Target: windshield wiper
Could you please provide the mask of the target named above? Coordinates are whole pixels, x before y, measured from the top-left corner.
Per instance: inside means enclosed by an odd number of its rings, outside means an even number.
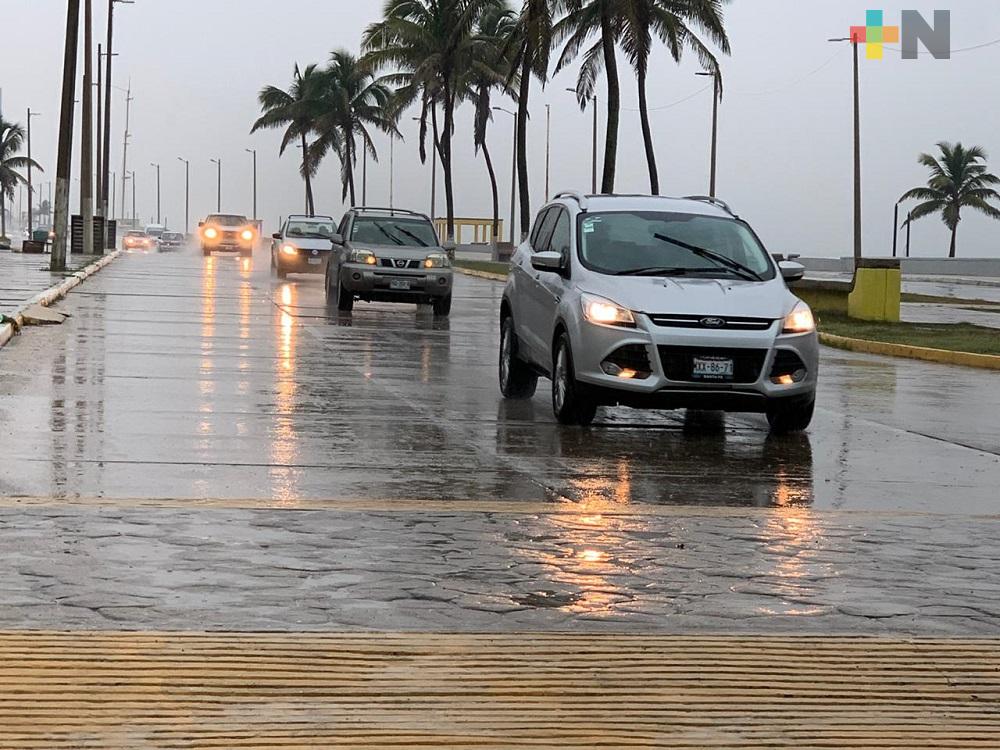
[[[391,240],[397,245],[403,245],[404,243],[397,237],[384,228],[380,223],[375,225],[379,230],[379,231]]]
[[[648,267],[644,268],[632,269],[616,272],[612,275],[621,276],[679,276],[686,275],[691,269],[676,267]]]
[[[720,253],[687,243],[672,237],[655,232],[652,236],[661,241],[678,246],[728,269],[747,280],[763,281],[763,277],[752,269]]]
[[[416,235],[399,225],[397,224],[393,227],[398,230],[403,234],[417,242],[421,247],[426,247],[429,245]]]

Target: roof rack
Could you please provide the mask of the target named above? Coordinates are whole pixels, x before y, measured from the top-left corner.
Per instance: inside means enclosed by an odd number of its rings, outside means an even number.
[[[324,215],[316,214],[312,215],[304,214],[291,214],[286,218],[290,219],[319,220],[327,219],[332,221],[333,217],[328,215]]]
[[[582,211],[586,211],[588,206],[587,196],[577,191],[561,191],[554,196],[552,200],[556,200],[564,198],[568,198],[576,201],[579,205]]]
[[[359,206],[348,209],[357,213],[379,213],[393,215],[402,215],[415,216],[430,219],[425,214],[418,212],[406,209],[386,207],[368,206]]]
[[[688,196],[684,196],[684,199],[689,200],[693,200],[708,203],[717,206],[735,218],[736,214],[727,203],[713,196],[695,195]]]

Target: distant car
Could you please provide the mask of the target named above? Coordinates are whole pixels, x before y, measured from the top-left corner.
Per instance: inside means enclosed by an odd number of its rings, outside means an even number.
[[[183,234],[178,232],[164,231],[159,239],[160,250],[174,250],[182,247],[185,243],[185,238]]]
[[[539,374],[551,378],[553,412],[561,424],[589,425],[599,406],[620,404],[637,408],[710,410],[764,413],[776,434],[804,430],[814,413],[819,363],[816,325],[810,308],[790,291],[787,284],[803,277],[804,266],[790,262],[775,263],[749,224],[718,199],[698,197],[683,199],[618,195],[596,196],[562,193],[541,209],[530,235],[515,252],[500,308],[501,333],[499,375],[501,391],[506,398],[528,398],[534,393]]]
[[[200,242],[203,255],[208,256],[215,251],[224,251],[237,252],[246,257],[252,256],[254,244],[257,238],[257,230],[244,215],[222,214],[212,214],[199,224],[199,230]]]
[[[452,300],[453,273],[448,253],[455,245],[440,242],[430,219],[425,215],[401,209],[353,208],[343,217],[339,233],[333,237],[333,253],[327,266],[325,286],[327,302],[336,305],[341,312],[353,310],[354,300],[432,304],[436,316],[449,316]]]
[[[126,251],[137,251],[148,252],[156,247],[156,240],[141,230],[131,230],[126,232],[123,239],[123,246]]]
[[[272,270],[278,278],[284,278],[289,273],[325,273],[326,265],[332,251],[332,239],[335,233],[336,222],[331,216],[313,216],[291,215],[285,222],[280,231],[273,234],[270,254]]]

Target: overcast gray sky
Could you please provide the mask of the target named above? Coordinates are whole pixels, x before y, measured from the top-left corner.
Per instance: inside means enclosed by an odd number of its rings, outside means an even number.
[[[363,29],[379,17],[382,3],[371,0],[136,0],[135,5],[117,5],[115,85],[124,87],[130,79],[134,96],[129,168],[138,171],[138,211],[147,218],[155,211],[155,161],[162,164],[163,212],[175,228],[183,223],[183,156],[192,162],[192,221],[215,208],[215,156],[223,159],[223,209],[251,213],[250,147],[258,148],[260,213],[270,227],[283,215],[303,209],[294,150],[278,159],[278,133],[248,134],[259,111],[255,96],[263,84],[288,85],[294,63],[325,62],[332,48],[357,51]],[[827,37],[847,35],[850,24],[864,24],[865,10],[878,3],[847,0],[733,0],[726,18],[734,54],[723,61],[726,91],[720,113],[719,194],[752,222],[772,251],[822,255],[850,255],[852,245],[851,63],[849,45],[828,44]],[[1000,44],[957,54],[949,61],[905,61],[890,50],[883,61],[862,61],[865,254],[890,253],[893,203],[905,189],[924,182],[926,174],[915,158],[941,139],[981,145],[994,157],[993,169],[1000,172],[1000,98],[997,94]],[[0,79],[5,117],[23,122],[26,106],[44,114],[33,122],[34,154],[47,170],[41,182],[53,179],[66,0],[3,0],[4,29],[0,33]],[[653,59],[649,94],[663,192],[676,195],[707,192],[712,95],[693,58],[678,67],[661,52]],[[574,83],[576,66],[533,90],[529,139],[533,211],[544,198],[545,104],[552,105],[552,189],[590,189],[590,122],[564,89]],[[930,20],[934,8],[951,8],[954,50],[1000,39],[1000,2],[993,0],[884,3],[886,24],[899,24],[900,8],[916,8]],[[457,215],[488,216],[491,190],[483,161],[473,153],[469,107],[460,112],[455,140]],[[623,106],[617,191],[648,192],[633,75],[622,63]],[[429,211],[430,167],[418,164],[415,123],[403,118],[404,143],[396,143],[396,204]],[[1000,256],[1000,223],[969,212],[960,227],[959,254],[966,256]],[[501,181],[501,216],[508,215],[512,119],[499,113],[490,138]],[[339,166],[332,157],[323,166],[316,185],[317,209],[340,216]],[[947,233],[937,218],[927,218],[915,226],[914,255],[946,253]],[[388,202],[388,141],[380,139],[381,164],[369,168],[368,203]],[[124,93],[115,90],[113,168],[120,173]],[[95,0],[95,43],[103,38],[107,2]],[[445,208],[439,179],[438,214]]]

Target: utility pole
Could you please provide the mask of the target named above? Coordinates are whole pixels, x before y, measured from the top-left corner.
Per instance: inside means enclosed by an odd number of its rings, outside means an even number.
[[[78,53],[79,20],[80,0],[68,0],[60,115],[60,121],[56,178],[56,201],[54,225],[55,235],[50,260],[50,270],[56,272],[66,271],[67,244],[69,225],[69,200],[76,73],[76,64]]]
[[[893,232],[892,255],[893,259],[897,257],[897,243],[899,220],[899,202],[897,202],[894,207]]]
[[[709,193],[710,197],[716,197],[717,155],[718,131],[718,109],[721,98],[721,73],[717,68],[714,72],[699,72],[695,75],[704,76],[711,76],[713,79],[713,103],[710,171],[710,184]]]
[[[189,234],[189,173],[190,161],[181,157],[177,157],[179,161],[183,162],[185,165],[185,237]]]
[[[394,202],[394,134],[390,132],[390,168],[389,191],[389,207],[390,209],[394,207],[393,200]]]
[[[112,215],[111,217],[113,221],[115,217],[113,215],[115,211],[116,187],[116,173],[112,172],[110,175],[111,196],[111,200],[108,205],[109,205],[109,209]]]
[[[221,165],[222,163],[221,158],[217,159],[214,158],[209,160],[217,165],[217,212],[221,212]]]
[[[33,227],[33,214],[32,210],[33,202],[32,169],[32,153],[31,122],[32,118],[40,115],[40,113],[33,113],[29,107],[27,110],[27,157],[28,161],[27,166],[27,216],[29,239],[31,239],[31,234]]]
[[[92,60],[93,47],[92,32],[92,0],[84,0],[84,48],[83,104],[81,136],[81,191],[80,195],[83,230],[83,255],[94,255],[94,203],[93,198],[94,180],[93,157],[93,101]]]
[[[854,259],[856,268],[862,256],[862,206],[861,193],[862,187],[861,164],[860,127],[860,102],[859,59],[858,54],[859,40],[858,35],[852,32],[852,36],[845,38],[838,38],[830,39],[831,42],[850,42],[853,49],[853,93],[854,115]]]
[[[134,228],[136,221],[136,174],[134,170],[129,173],[129,178],[131,182],[132,190],[132,211],[131,222]]]
[[[512,155],[511,184],[510,213],[510,225],[509,232],[510,242],[513,248],[515,245],[514,234],[515,230],[514,225],[515,218],[516,200],[517,164],[517,115],[513,112],[502,107],[494,106],[493,109],[511,115],[514,120],[514,129]]]
[[[363,147],[362,185],[362,204],[363,206],[367,205],[367,149]]]
[[[156,168],[156,194],[157,198],[156,205],[156,223],[161,225],[161,186],[160,177],[161,173],[160,168],[160,164],[151,162],[150,165]]]
[[[247,148],[245,152],[252,154],[253,170],[253,219],[257,220],[257,153],[256,149],[251,149]]]
[[[910,233],[912,222],[912,211],[909,210],[906,223],[906,239],[905,254],[906,258],[910,258]]]
[[[591,99],[593,106],[592,150],[592,193],[597,195],[597,173],[598,151],[598,98],[596,92]],[[576,89],[571,87],[565,90],[576,94]]]
[[[545,191],[543,203],[549,201],[550,191],[550,140],[551,108],[551,104],[546,104],[546,144],[545,167]]]
[[[96,215],[103,216],[101,199],[103,174],[102,175],[103,155],[102,104],[102,60],[103,56],[102,43],[97,44],[97,79],[96,84],[97,94],[96,99],[97,103],[96,110],[96,170],[95,211]]]
[[[108,0],[105,80],[104,119],[102,162],[99,166],[101,176],[101,185],[100,202],[102,206],[102,215],[108,216],[109,183],[110,169],[110,159],[112,96],[112,58],[118,56],[113,51],[113,31],[114,7],[116,3],[132,4],[132,0]]]
[[[122,163],[123,185],[122,204],[121,215],[123,219],[126,215],[126,190],[125,181],[127,173],[127,161],[128,143],[130,136],[129,128],[130,124],[130,107],[131,103],[134,99],[131,95],[131,83],[130,80],[126,92],[126,109],[125,124],[123,140]]]

